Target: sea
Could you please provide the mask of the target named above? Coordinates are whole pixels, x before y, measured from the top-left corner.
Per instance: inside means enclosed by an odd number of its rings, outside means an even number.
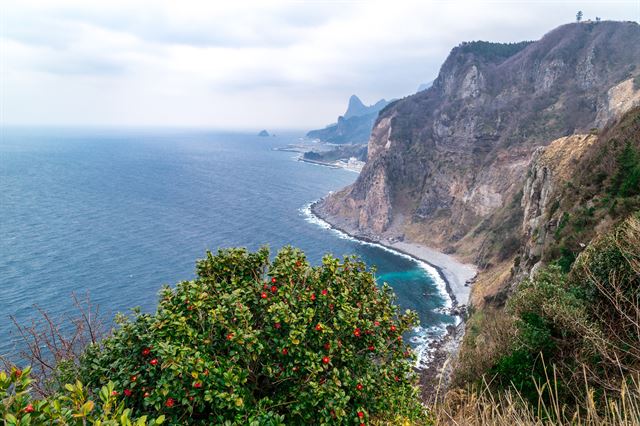
[[[176,128],[84,128],[1,127],[0,132],[0,355],[16,359],[21,347],[12,318],[25,326],[38,317],[37,307],[57,319],[77,312],[71,295],[88,296],[107,319],[136,307],[153,313],[161,286],[195,278],[195,260],[204,257],[207,250],[239,246],[254,250],[267,244],[274,253],[285,244],[301,248],[313,264],[318,264],[327,252],[339,257],[355,254],[376,269],[377,282],[388,282],[395,291],[399,307],[417,311],[421,323],[407,336],[418,354],[417,367],[427,366],[431,355],[430,342],[444,334],[446,326],[457,321],[443,309],[451,305],[441,278],[432,266],[378,245],[359,241],[333,229],[310,213],[310,203],[355,181],[356,172],[297,161],[297,154],[276,149],[299,142],[304,132],[282,132],[271,138],[248,133]]]

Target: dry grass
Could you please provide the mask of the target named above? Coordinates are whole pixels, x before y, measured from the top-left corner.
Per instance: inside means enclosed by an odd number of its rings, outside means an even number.
[[[469,426],[478,425],[517,426],[521,425],[576,426],[640,425],[640,382],[637,377],[629,377],[621,385],[617,396],[605,399],[605,404],[596,401],[594,389],[588,388],[586,393],[587,396],[581,407],[570,407],[560,404],[554,371],[546,379],[545,383],[536,384],[539,395],[539,401],[536,407],[528,403],[517,391],[497,392],[492,389],[489,382],[483,381],[482,389],[465,391],[458,389],[449,392],[432,407],[435,425],[461,425]]]
[[[432,409],[436,424],[449,425],[606,425],[640,425],[640,294],[637,289],[640,282],[640,214],[629,218],[612,232],[598,238],[579,256],[569,277],[570,282],[590,290],[593,295],[587,310],[588,316],[573,315],[571,310],[565,311],[552,300],[539,300],[542,311],[548,306],[547,316],[581,338],[576,346],[562,358],[556,359],[554,366],[544,369],[544,380],[534,385],[537,392],[537,404],[533,404],[512,387],[508,390],[498,390],[486,376],[476,388],[451,390],[433,404]],[[491,355],[502,354],[509,345],[509,319],[503,312],[486,309],[472,317],[467,326],[467,333],[457,372],[463,381],[473,382],[473,372],[479,375],[491,364]],[[559,390],[570,384],[573,388],[576,399],[567,405]],[[576,369],[567,367],[574,364],[571,359],[581,366]]]

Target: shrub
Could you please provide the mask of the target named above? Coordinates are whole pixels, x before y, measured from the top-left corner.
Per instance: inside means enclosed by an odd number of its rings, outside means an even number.
[[[136,419],[132,417],[132,411],[124,406],[123,398],[113,389],[113,383],[108,383],[98,391],[98,403],[89,397],[87,390],[80,382],[66,385],[61,393],[44,399],[36,400],[32,399],[31,394],[33,380],[30,376],[30,367],[23,370],[13,368],[8,374],[4,371],[0,372],[0,415],[6,426],[21,426],[51,424],[68,425],[81,425],[92,424],[110,426],[130,426],[159,425],[164,422],[164,415],[148,421],[146,415]]]
[[[628,140],[617,159],[618,169],[612,180],[611,192],[615,195],[623,197],[627,197],[640,194],[640,154]]]
[[[403,418],[418,419],[425,415],[418,401],[411,362],[413,355],[401,335],[416,323],[416,314],[409,312],[400,315],[389,286],[378,288],[371,272],[358,259],[346,258],[342,263],[330,256],[325,257],[321,266],[311,268],[300,250],[284,247],[271,264],[267,248],[254,253],[239,249],[221,250],[197,262],[197,279],[176,285],[176,289],[162,288],[156,314],[135,313],[132,318],[118,318],[119,327],[112,336],[89,348],[82,362],[82,375],[94,389],[112,381],[117,391],[126,395],[127,405],[142,413],[165,414],[171,423],[218,424],[364,424],[373,419],[379,420]]]
[[[582,303],[566,287],[566,277],[556,265],[542,270],[532,279],[523,281],[517,291],[507,305],[507,309],[514,317],[517,330],[511,351],[501,357],[491,371],[503,389],[513,387],[534,405],[540,397],[535,383],[544,382],[546,373],[543,360],[554,362],[562,362],[560,355],[563,343],[574,339],[571,329],[566,327],[566,321],[580,321],[584,316]]]
[[[507,311],[511,314],[517,330],[508,349],[488,371],[495,377],[494,383],[502,390],[511,388],[535,406],[542,397],[547,404],[553,396],[558,403],[572,405],[586,398],[592,398],[596,407],[601,408],[607,395],[584,393],[595,389],[606,390],[610,396],[619,389],[622,380],[637,378],[640,373],[640,326],[637,321],[640,311],[640,218],[637,213],[608,233],[597,238],[577,257],[568,274],[562,271],[561,265],[552,265],[542,269],[532,278],[522,281],[507,305]],[[554,395],[549,394],[549,389],[542,391],[539,384],[549,380],[548,374],[552,368],[554,373]]]

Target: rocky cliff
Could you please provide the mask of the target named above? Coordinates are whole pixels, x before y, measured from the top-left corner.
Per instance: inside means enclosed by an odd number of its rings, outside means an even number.
[[[567,136],[588,133],[639,102],[640,90],[633,80],[640,75],[640,25],[630,22],[571,23],[557,28],[538,41],[509,44],[481,42],[464,43],[453,49],[431,88],[393,103],[381,111],[369,139],[367,163],[356,183],[322,201],[316,209],[331,221],[358,233],[406,239],[436,247],[482,265],[485,257],[495,257],[497,248],[490,251],[487,230],[493,230],[496,237],[513,246],[497,257],[507,261],[518,248],[523,213],[529,223],[540,213],[534,202],[521,208],[523,185],[529,171],[537,176],[523,190],[538,192],[542,200],[552,189],[545,187],[544,168],[531,171],[529,164],[537,149],[553,142],[558,150],[571,151],[593,141],[589,136]],[[554,151],[548,151],[544,160],[553,161]],[[496,232],[502,225],[511,233]],[[536,248],[532,247],[532,259],[537,256]]]

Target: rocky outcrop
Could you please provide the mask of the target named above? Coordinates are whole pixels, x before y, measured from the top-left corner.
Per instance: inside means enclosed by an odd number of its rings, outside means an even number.
[[[607,91],[606,95],[599,106],[595,124],[599,127],[603,126],[614,117],[618,116],[636,106],[640,105],[640,75],[634,78],[630,78],[616,85]]]
[[[362,233],[371,232],[389,237],[402,236],[465,256],[473,262],[484,240],[478,237],[478,228],[513,199],[522,188],[532,156],[536,150],[559,138],[577,133],[586,133],[635,103],[635,92],[629,92],[630,79],[640,75],[640,25],[629,22],[601,22],[564,25],[551,32],[538,41],[514,44],[501,44],[482,42],[465,43],[453,49],[431,88],[393,103],[380,113],[369,140],[367,163],[355,184],[323,200],[320,207]]]
[[[547,248],[562,218],[563,212],[560,208],[560,200],[565,187],[575,173],[575,168],[580,162],[581,157],[590,146],[598,140],[596,135],[573,135],[568,137],[559,138],[546,147],[537,149],[532,158],[524,185],[521,203],[523,210],[522,235],[524,236],[523,247],[519,262],[517,275],[532,275],[541,266],[545,248]]]

